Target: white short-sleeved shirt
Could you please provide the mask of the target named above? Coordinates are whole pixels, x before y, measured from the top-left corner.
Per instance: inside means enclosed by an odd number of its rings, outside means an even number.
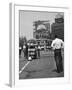
[[[18,48],[21,49],[21,47]]]
[[[38,48],[39,49],[41,49],[39,45]]]
[[[60,49],[64,47],[64,42],[60,39],[56,38],[55,41],[54,39],[51,45],[52,48],[55,49]]]
[[[23,48],[24,49],[27,47],[24,45]]]

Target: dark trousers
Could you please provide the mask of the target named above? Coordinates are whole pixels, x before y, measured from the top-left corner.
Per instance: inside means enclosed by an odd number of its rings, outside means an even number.
[[[24,56],[27,60],[28,58],[28,51],[25,50],[24,52]]]
[[[28,52],[26,52],[26,59],[28,59]]]
[[[38,50],[38,56],[40,59],[40,50]]]
[[[63,64],[62,60],[61,49],[55,49],[54,54],[56,65],[58,74],[59,73],[63,71]]]
[[[19,50],[19,54],[21,57],[21,50]]]
[[[24,50],[23,49],[24,57],[26,57],[26,51]]]

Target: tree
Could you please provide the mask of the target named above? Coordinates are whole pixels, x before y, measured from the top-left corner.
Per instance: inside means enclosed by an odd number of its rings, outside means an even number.
[[[22,37],[19,38],[19,46],[23,47],[23,45],[27,43],[27,38],[22,36]]]

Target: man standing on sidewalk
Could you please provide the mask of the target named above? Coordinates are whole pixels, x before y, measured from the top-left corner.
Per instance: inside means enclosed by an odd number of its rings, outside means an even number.
[[[61,48],[62,48],[64,43],[63,42],[62,40],[57,37],[57,35],[55,35],[55,38],[52,42],[51,46],[54,51],[55,63],[56,61],[57,72],[59,73],[63,71],[63,63],[62,62],[64,61],[62,61]]]

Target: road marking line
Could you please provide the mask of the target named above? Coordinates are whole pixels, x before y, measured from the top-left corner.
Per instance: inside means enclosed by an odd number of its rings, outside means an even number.
[[[30,62],[29,60],[19,72],[20,75],[22,72]]]

